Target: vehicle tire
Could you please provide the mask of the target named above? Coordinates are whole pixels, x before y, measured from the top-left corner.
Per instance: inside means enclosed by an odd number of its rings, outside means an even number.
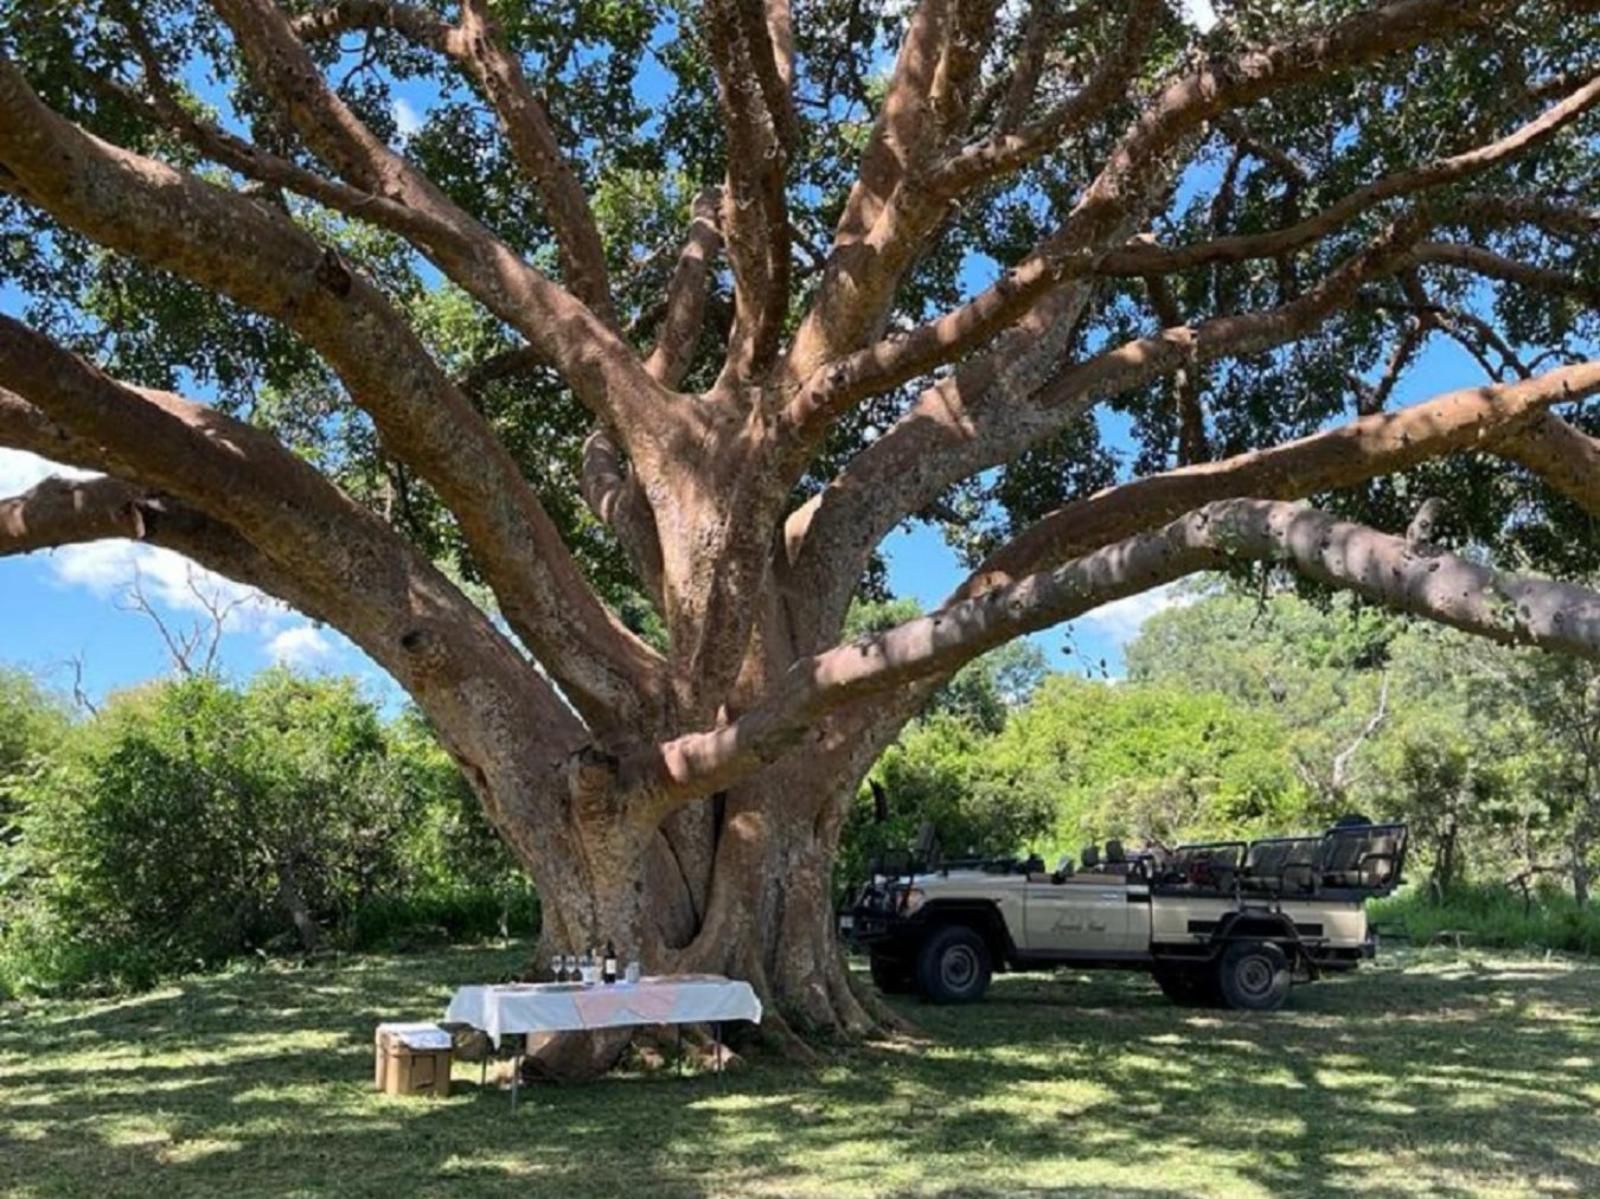
[[[915,963],[874,953],[870,955],[870,969],[873,982],[882,993],[889,995],[909,994],[917,989]]]
[[[1214,975],[1204,963],[1194,964],[1158,963],[1152,970],[1153,977],[1164,995],[1176,1005],[1188,1007],[1216,1006],[1218,999]]]
[[[1280,947],[1270,942],[1242,941],[1230,944],[1224,952],[1218,965],[1218,985],[1225,1005],[1236,1010],[1271,1011],[1281,1008],[1289,993],[1292,981],[1289,959]]]
[[[923,995],[934,1003],[969,1003],[982,998],[990,982],[992,971],[992,959],[987,945],[979,933],[966,925],[948,925],[931,933],[918,953],[916,978]]]

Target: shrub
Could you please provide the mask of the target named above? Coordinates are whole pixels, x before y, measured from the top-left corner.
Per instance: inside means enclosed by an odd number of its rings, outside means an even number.
[[[1571,895],[1553,888],[1538,890],[1528,899],[1501,885],[1459,885],[1448,890],[1441,901],[1433,898],[1423,887],[1410,887],[1371,906],[1371,919],[1380,925],[1397,926],[1414,945],[1426,946],[1442,931],[1462,931],[1473,945],[1498,948],[1546,949],[1585,954],[1600,953],[1600,908],[1592,904],[1580,907]]]
[[[19,788],[21,840],[4,852],[8,884],[0,885],[0,986],[13,992],[74,986],[137,987],[165,974],[204,968],[241,954],[397,942],[409,937],[489,935],[537,927],[532,889],[486,822],[455,767],[419,722],[408,717],[386,724],[350,681],[309,680],[272,670],[238,690],[209,677],[153,686],[119,696],[96,717],[77,726]]]

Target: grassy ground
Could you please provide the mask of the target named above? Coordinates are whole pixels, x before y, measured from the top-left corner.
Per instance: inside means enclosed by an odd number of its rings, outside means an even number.
[[[771,1062],[720,1078],[660,1074],[530,1092],[514,1115],[503,1092],[478,1090],[476,1067],[457,1064],[458,1092],[445,1102],[383,1098],[370,1092],[372,1024],[380,1018],[425,1017],[439,1010],[452,985],[505,975],[517,954],[479,950],[204,977],[132,999],[0,1008],[0,1193],[18,1196],[406,1196],[930,1196],[981,1199],[1021,1196],[1600,1195],[1600,967],[1561,959],[1427,952],[1301,991],[1274,1017],[1178,1010],[1139,975],[999,979],[989,1003],[961,1010],[908,1006],[927,1039],[864,1049],[810,1070]]]

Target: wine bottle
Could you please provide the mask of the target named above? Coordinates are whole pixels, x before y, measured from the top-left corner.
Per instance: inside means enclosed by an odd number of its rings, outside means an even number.
[[[602,981],[606,984],[614,984],[617,980],[617,957],[613,942],[608,940],[605,947],[602,972]]]

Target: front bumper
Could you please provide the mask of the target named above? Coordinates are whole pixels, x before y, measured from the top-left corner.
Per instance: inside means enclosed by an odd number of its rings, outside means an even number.
[[[898,941],[911,935],[916,918],[893,910],[889,906],[893,901],[887,894],[870,892],[855,903],[838,914],[837,925],[840,937],[858,950]]]

